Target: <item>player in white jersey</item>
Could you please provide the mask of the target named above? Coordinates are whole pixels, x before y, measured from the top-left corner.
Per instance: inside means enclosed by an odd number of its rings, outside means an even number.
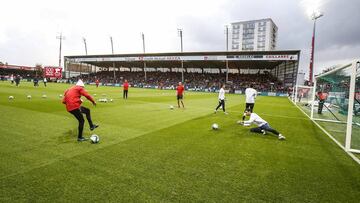
[[[246,88],[245,92],[246,100],[246,105],[243,117],[242,118],[244,122],[245,118],[245,112],[248,108],[252,112],[254,107],[255,101],[257,94],[257,92],[254,88],[253,90],[253,86],[251,83],[249,88]]]
[[[222,108],[224,113],[227,114],[228,114],[225,109],[225,85],[224,83],[221,87],[221,89],[219,91],[218,100],[219,98],[219,103],[215,110],[215,113],[217,113],[217,111],[221,106]]]
[[[250,119],[246,121],[240,121],[237,123],[245,125],[250,125],[253,123],[257,125],[259,127],[251,128],[250,131],[256,133],[261,133],[265,135],[267,131],[277,135],[279,140],[285,140],[285,137],[276,130],[271,127],[268,123],[268,122],[263,119],[255,113],[252,113],[249,108],[245,112],[246,116],[250,116]]]

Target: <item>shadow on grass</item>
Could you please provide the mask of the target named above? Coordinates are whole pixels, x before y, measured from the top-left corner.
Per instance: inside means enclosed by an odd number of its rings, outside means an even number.
[[[74,142],[75,139],[76,141],[77,135],[77,129],[71,129],[73,130],[69,130],[63,133],[58,138],[58,140],[57,138],[59,144],[64,143],[69,143]]]

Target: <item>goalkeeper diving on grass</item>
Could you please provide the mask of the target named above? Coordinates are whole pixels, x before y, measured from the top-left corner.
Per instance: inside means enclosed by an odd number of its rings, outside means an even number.
[[[245,116],[250,116],[250,119],[246,121],[238,121],[238,125],[239,124],[246,126],[250,126],[253,123],[259,126],[258,127],[252,128],[251,127],[250,131],[256,133],[261,133],[264,135],[266,135],[268,131],[274,134],[278,137],[279,140],[285,140],[285,137],[276,130],[271,127],[268,123],[268,122],[263,119],[258,115],[256,113],[252,113],[251,110],[252,109],[246,109],[245,112]]]

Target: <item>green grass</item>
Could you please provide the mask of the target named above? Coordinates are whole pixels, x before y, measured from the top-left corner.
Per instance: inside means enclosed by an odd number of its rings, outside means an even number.
[[[180,201],[225,202],[358,202],[360,195],[360,167],[294,106],[286,98],[270,97],[258,97],[255,108],[256,112],[288,138],[283,142],[270,135],[264,136],[250,133],[249,128],[236,125],[244,106],[244,97],[237,95],[227,95],[227,105],[230,115],[214,114],[213,110],[217,103],[217,94],[187,92],[185,99],[186,109],[169,110],[169,105],[176,106],[175,91],[136,89],[130,89],[128,101],[121,100],[121,88],[88,86],[87,90],[98,99],[103,94],[114,99],[114,103],[99,103],[97,107],[92,107],[88,101],[84,105],[90,107],[94,122],[101,125],[95,132],[101,139],[99,144],[76,143],[77,122],[66,110],[59,97],[69,85],[61,84],[51,84],[47,87],[32,88],[31,84],[23,83],[17,88],[1,81],[0,86],[0,155],[1,159],[0,172],[0,202],[128,202],[176,202]],[[217,131],[211,130],[211,123],[218,123],[221,128]],[[91,134],[86,123],[84,135],[88,136]],[[33,95],[31,101],[26,98],[27,94]],[[16,96],[14,100],[7,100],[10,95]],[[48,98],[42,99],[41,94],[46,94]]]

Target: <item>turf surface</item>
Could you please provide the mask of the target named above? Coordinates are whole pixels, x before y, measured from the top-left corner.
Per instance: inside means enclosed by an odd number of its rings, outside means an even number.
[[[100,136],[100,144],[79,143],[76,141],[77,121],[66,111],[59,97],[69,85],[61,84],[50,84],[46,87],[33,88],[30,83],[22,83],[20,87],[15,87],[6,82],[0,82],[0,155],[1,159],[0,172],[0,202],[38,201],[47,202],[89,202],[168,201],[238,202],[242,201],[257,202],[358,202],[360,195],[360,166],[349,157],[326,136],[286,98],[270,97],[258,97],[255,107],[256,112],[287,137],[286,141],[279,141],[276,137],[269,135],[264,136],[250,133],[249,128],[236,125],[244,106],[244,97],[237,95],[227,95],[228,116],[220,112],[214,115],[213,110],[217,103],[217,95],[209,93],[186,93],[185,100],[186,109],[169,110],[169,105],[176,106],[175,91],[136,89],[132,88],[126,101],[121,98],[121,88],[87,86],[89,92],[96,95],[96,100],[103,97],[114,98],[114,103],[98,103],[97,107],[92,107],[88,101],[84,105],[90,107],[94,122],[101,126],[94,132]],[[211,123],[218,123],[221,128],[217,131],[211,130]],[[84,135],[91,136],[86,123]],[[8,100],[9,95],[14,95],[15,100]],[[44,94],[48,95],[46,99],[40,98]],[[32,99],[27,99],[26,95],[32,95]]]

